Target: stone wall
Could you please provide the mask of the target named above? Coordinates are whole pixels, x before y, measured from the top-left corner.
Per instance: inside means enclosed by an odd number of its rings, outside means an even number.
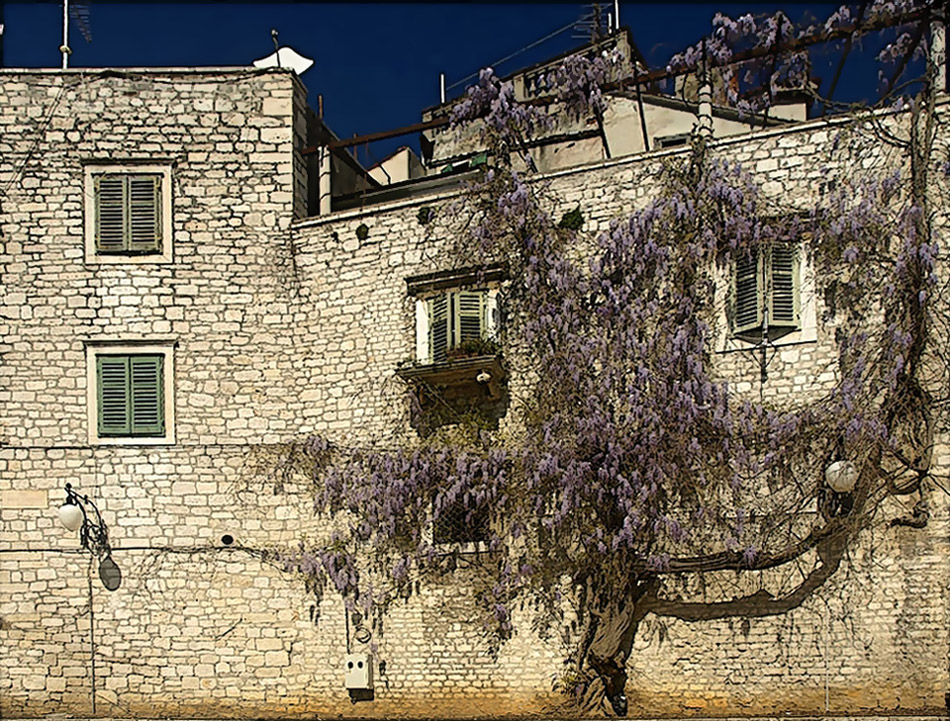
[[[375,651],[387,670],[377,674],[376,702],[351,706],[341,681],[348,631],[340,601],[329,591],[319,607],[298,578],[265,559],[263,552],[327,534],[326,521],[312,517],[309,481],[273,472],[281,443],[314,432],[346,446],[412,440],[405,388],[393,371],[414,353],[414,311],[405,278],[454,266],[447,249],[459,222],[444,195],[304,220],[307,164],[297,154],[306,133],[304,88],[286,71],[0,71],[0,282],[0,711],[4,716],[91,713],[90,635],[94,646],[97,711],[113,716],[448,715],[528,714],[549,704],[566,649],[532,633],[529,612],[518,612],[518,633],[492,658],[478,622],[463,568],[431,584],[417,597],[392,609]],[[781,618],[688,623],[649,618],[636,641],[628,689],[633,710],[646,714],[933,708],[941,704],[947,680],[947,505],[941,500],[928,529],[870,533],[849,574],[843,572],[800,608]],[[172,167],[174,247],[173,262],[106,264],[84,262],[83,171],[89,162],[162,161]],[[171,445],[90,445],[85,348],[98,342],[154,342],[174,347],[175,444]],[[832,121],[715,142],[714,155],[752,168],[777,207],[809,198],[855,167],[895,164],[872,136]],[[554,216],[581,204],[587,236],[608,229],[612,220],[646,205],[657,189],[657,171],[684,151],[663,151],[560,171],[545,178]],[[67,481],[92,496],[104,512],[124,582],[114,594],[103,590],[88,559],[54,516]],[[771,366],[765,396],[818,393],[833,379],[833,326],[820,325],[811,337],[789,338]],[[748,353],[722,344],[720,371],[742,392],[759,393],[758,366]],[[426,227],[416,221],[422,204],[443,211]],[[517,358],[512,358],[511,394],[524,392]],[[947,472],[946,445],[939,446],[938,471]],[[355,228],[366,223],[370,235],[358,240]]]

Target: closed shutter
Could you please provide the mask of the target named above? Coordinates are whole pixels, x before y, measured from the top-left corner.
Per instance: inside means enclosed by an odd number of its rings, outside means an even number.
[[[98,435],[102,437],[159,436],[164,435],[163,355],[102,355],[97,357],[98,411]]]
[[[131,429],[131,407],[129,389],[128,356],[97,356],[98,407],[98,436],[128,436]]]
[[[741,332],[761,327],[763,301],[761,283],[760,252],[753,250],[748,255],[741,253],[736,261],[734,292],[734,332]]]
[[[429,362],[432,363],[445,361],[447,352],[449,348],[449,298],[447,294],[444,294],[428,299],[427,303],[429,318]]]
[[[153,252],[161,250],[161,175],[112,174],[95,176],[96,248],[100,253],[132,253]]]
[[[159,436],[164,434],[163,393],[163,357],[159,355],[145,355],[130,357],[132,428],[132,435]]]
[[[772,247],[771,254],[770,281],[771,281],[770,300],[769,325],[779,327],[797,327],[799,323],[798,264],[796,247],[789,244],[778,244]]]
[[[135,252],[158,251],[160,246],[160,176],[156,175],[128,176],[129,240],[129,250]]]
[[[125,218],[125,184],[122,176],[114,175],[102,175],[95,178],[96,239],[96,250],[103,253],[116,252],[121,252],[126,249]]]
[[[456,347],[465,341],[482,339],[485,332],[486,304],[486,291],[463,291],[452,294],[455,316],[454,329],[455,333],[452,346]]]

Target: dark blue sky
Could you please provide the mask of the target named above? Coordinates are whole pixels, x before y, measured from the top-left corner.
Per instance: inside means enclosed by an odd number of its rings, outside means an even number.
[[[186,66],[245,65],[274,51],[269,29],[278,28],[280,42],[317,61],[302,77],[314,106],[318,92],[324,95],[325,120],[342,137],[391,129],[419,122],[421,110],[439,101],[439,72],[444,72],[449,86],[581,18],[590,6],[566,2],[519,4],[487,3],[322,3],[292,2],[144,3],[90,0],[91,43],[86,42],[73,22],[70,35],[71,67]],[[670,56],[708,32],[712,15],[718,10],[734,16],[743,12],[766,13],[782,7],[793,20],[826,16],[837,5],[766,2],[717,4],[659,3],[621,3],[621,22],[632,30],[634,39],[652,66],[662,67]],[[9,67],[59,67],[62,10],[59,1],[0,2],[4,7],[4,66]],[[583,43],[576,32],[567,30],[495,68],[503,75]],[[858,59],[850,61],[840,96],[857,98],[873,91],[876,72]],[[417,144],[412,136],[374,145],[375,160],[402,143]],[[835,65],[818,61],[813,71],[829,82]],[[449,93],[460,94],[461,85]]]

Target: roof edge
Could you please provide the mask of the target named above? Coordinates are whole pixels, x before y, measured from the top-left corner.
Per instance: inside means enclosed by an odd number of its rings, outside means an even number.
[[[84,68],[70,68],[66,69],[56,68],[0,68],[0,75],[28,74],[57,75],[63,74],[68,75],[111,73],[176,74],[216,74],[227,73],[232,74],[251,73],[260,74],[270,72],[285,74],[293,74],[291,68],[259,68],[249,65],[236,66],[180,67],[173,66],[165,67],[123,67],[119,66]]]

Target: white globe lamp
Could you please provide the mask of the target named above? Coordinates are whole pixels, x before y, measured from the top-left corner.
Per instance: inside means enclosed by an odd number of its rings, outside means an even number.
[[[71,531],[78,531],[82,524],[84,515],[79,505],[71,502],[65,502],[59,509],[59,517],[64,526]]]
[[[834,491],[838,493],[848,493],[853,491],[858,477],[858,470],[852,462],[848,461],[835,461],[828,466],[825,471],[825,480],[828,486]]]

